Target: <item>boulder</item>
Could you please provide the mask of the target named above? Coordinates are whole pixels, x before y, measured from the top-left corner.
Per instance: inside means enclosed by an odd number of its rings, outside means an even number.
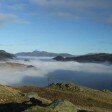
[[[56,100],[53,102],[52,103],[50,106],[50,108],[57,112],[77,112],[77,110],[76,106],[72,104],[72,103],[66,100],[60,99],[58,100]]]
[[[40,101],[41,101],[42,104],[48,105],[52,102],[51,101],[43,98],[39,96],[38,95],[38,94],[34,92],[30,92],[25,95],[31,100],[35,100],[33,99]]]
[[[30,92],[25,95],[29,98],[33,98],[38,99],[38,97],[39,97],[37,93],[33,92]]]

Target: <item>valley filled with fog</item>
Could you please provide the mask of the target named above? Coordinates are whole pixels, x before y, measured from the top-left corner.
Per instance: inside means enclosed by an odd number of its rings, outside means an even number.
[[[108,89],[112,90],[112,65],[111,65],[107,63],[80,63],[71,61],[67,62],[60,62],[53,60],[50,58],[42,57],[44,58],[30,57],[18,57],[14,59],[13,60],[3,61],[0,62],[0,84],[10,85],[17,86],[29,85],[46,86],[50,83],[59,82],[70,82],[85,86],[98,89]]]

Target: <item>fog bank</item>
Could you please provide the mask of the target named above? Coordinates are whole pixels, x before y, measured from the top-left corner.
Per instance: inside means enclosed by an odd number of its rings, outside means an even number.
[[[30,60],[28,61],[24,61],[24,58],[18,58],[20,59],[11,60],[7,62],[0,62],[0,84],[11,85],[34,85],[43,86],[48,84],[48,79],[49,79],[53,82],[63,81],[70,82],[75,82],[79,84],[84,85],[95,88],[107,88],[111,89],[110,87],[112,84],[112,65],[106,64],[88,63],[84,63],[72,62],[59,62],[48,59],[44,59],[30,58]],[[29,68],[26,66],[30,65],[35,66],[30,68]],[[17,63],[15,64],[11,64],[9,63]],[[104,87],[99,87],[102,86]]]

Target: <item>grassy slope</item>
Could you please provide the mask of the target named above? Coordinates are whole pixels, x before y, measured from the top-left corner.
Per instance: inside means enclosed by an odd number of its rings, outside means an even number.
[[[55,85],[57,86],[52,86],[48,88],[48,87],[41,88],[37,87],[21,87],[15,88],[22,91],[23,92],[34,92],[38,93],[39,96],[53,101],[53,100],[58,99],[66,99],[68,100],[79,107],[79,108],[90,109],[94,110],[94,112],[112,112],[112,93],[110,92],[106,92],[90,89],[77,86],[75,86],[74,90],[71,86],[71,88],[68,88],[62,85],[61,86],[57,85],[59,86]]]
[[[24,96],[24,94],[17,90],[15,90],[9,87],[0,85],[0,104],[9,103],[14,102],[18,103],[21,102],[26,101],[27,98]]]
[[[77,106],[79,108],[83,109],[87,109],[94,110],[94,112],[112,112],[112,92],[107,91],[107,92],[90,89],[82,87],[76,85],[72,85],[56,84],[57,85],[52,85],[49,87],[42,87],[44,88],[39,87],[35,87],[31,86],[27,87],[28,86],[20,87],[9,87],[0,85],[0,112],[12,112],[14,110],[13,112],[21,112],[21,111],[28,112],[37,112],[38,109],[38,112],[53,112],[48,109],[47,106],[38,106],[29,102],[29,98],[25,95],[28,95],[25,93],[29,93],[31,94],[33,92],[37,93],[38,99],[44,101],[44,102],[49,101],[53,101],[57,99],[65,99],[71,102]],[[1,109],[5,110],[6,111],[1,111]],[[10,111],[8,110],[12,110]]]
[[[7,86],[0,85],[0,112],[38,112],[36,111],[41,112],[54,112],[47,109],[42,106],[38,106],[37,104],[31,102],[29,97],[27,95],[20,91]],[[47,99],[39,98],[40,101],[41,99],[45,102],[48,102],[45,100]]]

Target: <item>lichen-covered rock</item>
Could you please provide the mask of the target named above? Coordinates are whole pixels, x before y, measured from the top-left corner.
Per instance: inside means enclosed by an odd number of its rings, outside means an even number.
[[[26,95],[29,99],[34,98],[40,101],[44,104],[48,105],[52,102],[51,101],[38,96],[38,94],[34,92],[30,92],[26,94]]]
[[[57,112],[77,112],[77,109],[75,105],[74,105],[70,102],[69,101],[60,99],[61,100],[55,100],[50,106],[50,108]]]
[[[38,97],[39,97],[37,93],[33,92],[30,92],[25,95],[29,98],[33,98],[38,99]]]

